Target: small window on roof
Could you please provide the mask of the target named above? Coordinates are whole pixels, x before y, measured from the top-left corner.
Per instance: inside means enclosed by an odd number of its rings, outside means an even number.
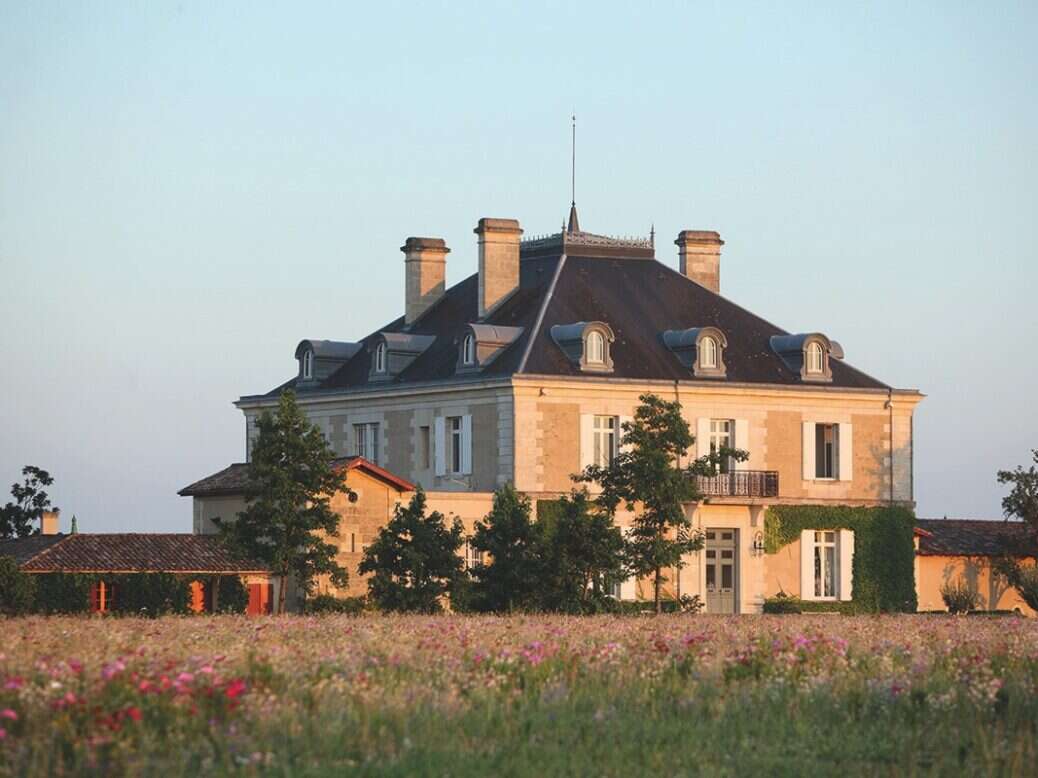
[[[474,338],[471,333],[464,336],[462,347],[462,363],[465,365],[470,365],[474,364]]]
[[[302,359],[302,379],[309,380],[313,378],[313,362],[314,354],[312,349],[304,351]]]
[[[376,348],[374,360],[374,370],[378,373],[384,373],[386,370],[386,346],[384,342],[380,342]]]
[[[824,351],[822,345],[816,341],[810,341],[806,348],[806,372],[809,374],[822,374],[824,371]]]
[[[597,330],[592,330],[587,335],[585,341],[585,363],[592,365],[603,365],[605,362],[605,339],[602,333]]]
[[[700,368],[715,369],[717,368],[718,347],[717,342],[712,336],[704,336],[700,342]]]

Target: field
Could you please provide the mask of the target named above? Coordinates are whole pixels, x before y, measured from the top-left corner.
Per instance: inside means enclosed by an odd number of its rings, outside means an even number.
[[[342,775],[686,775],[979,774],[1034,775],[1038,756],[1038,622],[1008,617],[889,616],[883,617],[799,616],[724,618],[677,616],[657,617],[293,617],[250,620],[237,617],[138,619],[32,618],[0,621],[0,775]]]

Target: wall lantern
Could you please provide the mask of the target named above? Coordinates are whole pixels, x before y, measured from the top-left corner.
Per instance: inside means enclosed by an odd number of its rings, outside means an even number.
[[[755,553],[763,554],[765,550],[764,540],[762,532],[758,531],[754,535],[752,548]]]

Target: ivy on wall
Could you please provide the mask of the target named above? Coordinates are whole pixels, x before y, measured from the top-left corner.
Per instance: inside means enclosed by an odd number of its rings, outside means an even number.
[[[853,595],[851,603],[803,602],[804,611],[875,612],[901,611],[914,613],[917,605],[915,588],[913,530],[916,521],[913,512],[905,507],[799,506],[773,506],[766,511],[764,534],[766,553],[773,554],[799,538],[802,530],[825,530],[848,529],[854,532]]]
[[[103,580],[107,586],[114,588],[111,613],[123,615],[155,616],[169,614],[185,614],[190,612],[192,576],[180,576],[168,573],[99,574],[48,573],[31,575],[36,584],[32,612],[50,615],[87,613],[90,609],[90,592],[93,585]],[[248,592],[238,575],[227,575],[203,579],[207,586],[218,585],[217,610],[221,613],[244,613],[248,600]]]

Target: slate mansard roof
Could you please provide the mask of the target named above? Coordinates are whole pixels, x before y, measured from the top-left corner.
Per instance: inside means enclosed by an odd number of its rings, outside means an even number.
[[[408,328],[401,317],[359,341],[362,347],[327,379],[298,386],[293,378],[265,395],[272,398],[286,388],[296,388],[300,395],[416,383],[468,381],[515,375],[585,376],[550,337],[552,326],[595,321],[607,322],[617,338],[611,347],[613,370],[606,378],[645,380],[697,380],[662,341],[664,331],[712,326],[722,330],[728,342],[724,354],[727,377],[703,381],[805,386],[802,378],[773,350],[770,338],[790,334],[657,261],[649,243],[597,240],[589,233],[579,233],[588,238],[579,247],[544,239],[522,243],[519,288],[481,322],[477,313],[478,276],[474,274],[447,290],[441,299]],[[474,374],[458,372],[458,346],[468,324],[477,323],[522,328],[522,334],[486,367]],[[389,382],[369,381],[372,353],[382,331],[434,336],[433,344]],[[833,388],[885,390],[891,388],[837,358],[830,359]]]

